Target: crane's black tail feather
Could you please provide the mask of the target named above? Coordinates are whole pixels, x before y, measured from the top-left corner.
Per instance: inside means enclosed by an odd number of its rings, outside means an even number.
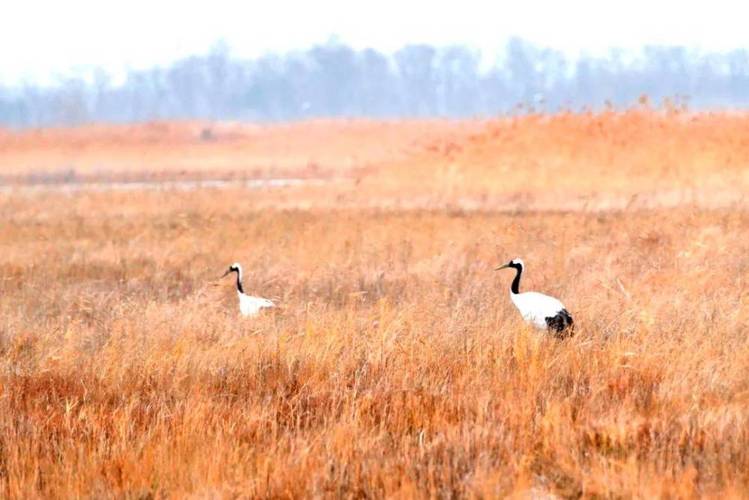
[[[545,318],[549,331],[557,338],[562,339],[570,337],[574,334],[574,323],[572,317],[566,309],[562,309],[554,316]]]

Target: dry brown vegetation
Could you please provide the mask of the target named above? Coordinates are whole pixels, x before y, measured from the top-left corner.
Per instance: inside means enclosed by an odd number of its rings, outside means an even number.
[[[138,125],[95,125],[77,128],[45,129],[18,132],[0,130],[0,175],[6,179],[36,182],[75,179],[80,181],[104,179],[109,180],[196,178],[226,178],[347,176],[356,171],[364,171],[412,154],[422,148],[426,142],[459,138],[479,128],[479,123],[438,121],[378,122],[361,120],[329,121],[316,121],[266,126],[238,123],[160,122]]]
[[[345,497],[564,496],[646,497],[745,496],[749,493],[749,217],[741,192],[747,180],[749,118],[738,115],[675,115],[639,111],[626,114],[538,116],[465,125],[445,123],[440,130],[461,129],[446,140],[427,127],[421,138],[407,122],[400,154],[352,164],[364,172],[357,181],[279,190],[203,190],[192,192],[5,192],[0,203],[0,497]],[[561,343],[523,326],[508,298],[510,275],[491,271],[496,264],[521,255],[529,268],[523,286],[560,296],[576,319],[576,337]],[[282,307],[257,319],[240,320],[231,281],[215,280],[235,259],[245,264],[247,290],[275,299]],[[701,199],[674,198],[670,204],[607,210],[603,201],[637,193],[638,185],[651,196],[667,189],[699,189]],[[594,189],[601,205],[566,207],[562,191],[582,200]],[[360,151],[376,150],[380,136],[362,134]],[[328,124],[306,124],[323,137]],[[305,161],[303,145],[293,151]]]

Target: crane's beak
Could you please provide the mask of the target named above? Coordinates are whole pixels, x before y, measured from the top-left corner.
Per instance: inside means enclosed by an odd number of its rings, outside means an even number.
[[[232,271],[233,270],[229,269],[218,279],[221,279],[228,275],[228,274],[232,272]]]
[[[500,266],[494,269],[496,270],[494,271],[499,270],[510,267],[509,264],[505,264],[505,265]]]

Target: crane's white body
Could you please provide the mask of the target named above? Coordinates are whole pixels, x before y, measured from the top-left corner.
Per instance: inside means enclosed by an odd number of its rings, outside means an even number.
[[[526,292],[520,293],[519,289],[521,276],[524,269],[524,263],[520,258],[512,260],[507,264],[496,269],[512,268],[516,270],[516,274],[510,289],[510,296],[511,300],[525,321],[540,329],[554,332],[555,336],[562,338],[566,332],[572,333],[573,319],[560,300],[538,292]]]
[[[250,296],[238,291],[237,293],[239,298],[240,314],[243,316],[256,316],[262,309],[275,307],[275,304],[271,300],[259,297]]]
[[[510,295],[511,300],[520,313],[524,320],[530,323],[537,328],[545,330],[548,328],[547,318],[556,316],[559,312],[565,309],[564,305],[556,298],[537,292],[526,292],[514,294],[511,290]]]
[[[271,300],[245,294],[243,289],[242,280],[243,275],[241,265],[238,263],[234,263],[229,268],[224,275],[225,276],[233,271],[237,273],[236,281],[237,293],[239,301],[240,314],[243,316],[248,317],[254,316],[260,313],[263,309],[276,307],[275,305]]]

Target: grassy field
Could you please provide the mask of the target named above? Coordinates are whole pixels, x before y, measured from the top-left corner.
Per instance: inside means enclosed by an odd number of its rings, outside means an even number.
[[[314,175],[331,179],[330,184],[271,190],[60,192],[19,189],[0,193],[0,497],[746,497],[749,494],[749,210],[742,194],[749,184],[749,116],[641,111],[603,114],[540,116],[472,123],[317,122],[261,129],[260,138],[276,134],[289,135],[288,145],[269,156],[211,139],[205,158],[236,158],[220,167],[201,163],[189,176],[254,176],[251,165],[292,165],[282,172],[293,176],[314,163]],[[22,182],[26,172],[51,174],[72,164],[81,176],[113,179],[130,176],[124,157],[152,147],[146,139],[110,142],[82,130],[5,133],[3,162],[31,155],[4,171]],[[512,273],[492,269],[515,256],[526,260],[524,287],[561,297],[577,322],[576,337],[561,343],[529,329],[519,319],[508,297]],[[281,306],[252,321],[239,319],[231,278],[217,279],[232,261],[243,262],[247,291],[271,298]],[[133,166],[133,173],[173,177],[206,137],[194,136],[183,158]],[[178,158],[179,142],[161,134],[160,148]],[[94,159],[109,151],[117,168],[98,170]],[[330,138],[329,151],[292,136]],[[357,151],[360,156],[345,162],[341,150]],[[107,132],[139,137],[132,128]],[[76,150],[69,137],[84,137]],[[38,140],[38,163],[30,151]]]

